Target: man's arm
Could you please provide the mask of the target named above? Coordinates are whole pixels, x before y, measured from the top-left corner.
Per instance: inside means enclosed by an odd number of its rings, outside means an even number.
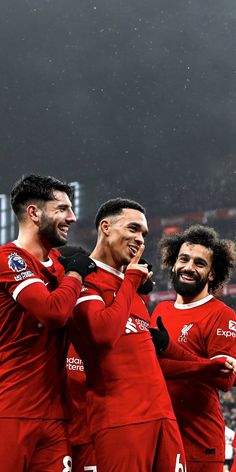
[[[60,286],[53,291],[48,290],[47,285],[47,278],[42,277],[41,269],[35,260],[30,254],[19,248],[13,253],[11,248],[4,247],[2,250],[0,261],[0,280],[4,285],[5,289],[14,300],[18,304],[29,312],[44,325],[50,328],[56,328],[64,326],[70,316],[72,316],[73,309],[81,291],[82,285],[82,278],[95,269],[95,263],[85,255],[76,254],[74,258],[66,268],[68,271],[64,277]],[[17,276],[14,261],[14,257],[20,265]],[[64,274],[62,266],[58,273]]]
[[[138,270],[131,270],[127,269],[120,287],[114,298],[114,302],[110,306],[106,307],[101,295],[94,287],[87,290],[79,299],[74,310],[73,323],[78,330],[83,329],[83,334],[87,337],[88,341],[100,347],[108,349],[113,347],[123,333],[128,319],[135,294],[142,280],[143,274]]]
[[[72,316],[73,309],[80,294],[82,286],[81,282],[74,277],[70,276],[65,276],[62,281],[59,287],[54,290],[55,291],[50,292],[42,281],[36,281],[26,286],[17,294],[17,292],[13,293],[13,297],[15,301],[37,318],[43,325],[49,328],[58,328],[64,326],[70,316]]]
[[[231,388],[235,380],[235,374],[236,362],[229,364],[228,361],[230,358],[223,357],[211,360],[199,358],[196,356],[195,360],[178,360],[162,358],[159,358],[159,362],[166,380],[190,379],[190,378],[210,383],[210,385],[221,390],[226,391]]]
[[[87,283],[88,288],[90,285],[90,292],[86,291],[84,296],[79,299],[75,308],[73,320],[74,324],[78,331],[83,330],[83,334],[89,342],[106,349],[111,349],[123,333],[130,313],[134,297],[140,285],[146,281],[152,274],[148,269],[147,264],[140,264],[139,262],[144,249],[143,243],[139,248],[136,254],[128,265],[125,273],[124,278],[112,304],[107,307],[98,288],[96,291],[96,286]]]
[[[159,361],[166,379],[189,378],[197,378],[203,381],[210,380],[211,385],[225,391],[231,388],[235,377],[234,373],[236,370],[236,361],[228,356],[224,355],[211,359],[204,359],[184,349],[172,340],[171,340],[165,327],[162,322],[161,317],[157,317],[157,325],[158,329],[152,328],[150,329],[154,345],[159,356]]]

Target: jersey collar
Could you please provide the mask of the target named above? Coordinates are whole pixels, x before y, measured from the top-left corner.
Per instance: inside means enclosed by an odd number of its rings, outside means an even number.
[[[206,303],[213,298],[213,295],[211,294],[199,300],[198,301],[186,304],[182,304],[175,302],[174,304],[175,308],[183,310],[196,307],[202,305]]]
[[[49,256],[47,260],[48,261],[40,261],[40,263],[46,267],[51,267],[53,264],[53,262],[51,258]],[[12,243],[16,246],[22,249],[24,249],[21,245],[19,241],[18,240],[14,240]]]
[[[95,259],[93,259],[97,266],[108,272],[112,273],[112,274],[117,276],[122,279],[124,279],[124,274],[116,269],[102,262]]]

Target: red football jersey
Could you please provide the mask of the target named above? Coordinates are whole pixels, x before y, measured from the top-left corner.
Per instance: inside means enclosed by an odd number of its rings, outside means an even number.
[[[64,325],[79,295],[81,286],[73,277],[64,277],[64,269],[57,260],[59,253],[56,249],[51,251],[47,262],[42,263],[25,250],[18,247],[12,242],[0,248],[0,379],[0,417],[17,417],[55,419],[67,417],[66,398],[66,380],[65,363],[67,348],[67,340]],[[68,313],[63,309],[66,304]],[[70,307],[67,301],[70,295]]]
[[[86,392],[87,392],[86,383],[86,379],[83,362],[76,352],[72,344],[70,345],[67,356],[66,366],[67,370],[67,386],[69,395],[71,410],[71,418],[68,424],[69,438],[72,445],[80,445],[90,443],[91,439],[87,419]]]
[[[88,387],[87,397],[88,417],[91,433],[105,428],[150,421],[155,419],[166,418],[175,419],[170,399],[162,372],[155,351],[149,331],[150,317],[144,302],[136,292],[141,282],[142,274],[136,270],[128,270],[124,274],[99,261],[95,261],[98,267],[97,272],[89,275],[86,279],[85,285],[74,311],[74,324],[71,334],[74,344],[84,363]]]
[[[234,311],[219,300],[211,295],[192,304],[178,304],[171,301],[160,303],[154,310],[151,320],[151,326],[156,327],[156,317],[160,316],[172,339],[189,352],[194,353],[203,358],[211,358],[224,355],[229,355],[236,359],[236,319]],[[192,461],[224,461],[225,446],[224,435],[224,423],[220,406],[218,390],[211,385],[211,381],[203,376],[202,380],[198,379],[178,380],[168,380],[167,384],[185,448],[187,460]]]

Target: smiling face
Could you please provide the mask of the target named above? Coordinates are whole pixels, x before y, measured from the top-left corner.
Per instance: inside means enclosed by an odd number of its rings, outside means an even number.
[[[122,265],[127,265],[135,255],[140,245],[144,243],[144,239],[148,231],[147,223],[145,215],[137,210],[124,208],[120,214],[105,218],[101,222],[101,229],[106,236],[106,250],[107,262],[113,267],[119,270],[121,269]]]
[[[196,301],[208,295],[208,285],[211,280],[213,280],[214,276],[212,269],[213,254],[211,250],[200,244],[192,244],[186,242],[181,246],[176,263],[173,268],[172,277],[173,286],[177,294],[177,302],[181,303],[186,299],[188,303],[191,302]]]
[[[45,203],[41,210],[41,214],[39,220],[39,234],[42,240],[43,240],[52,247],[57,247],[57,246],[66,244],[69,226],[77,220],[73,212],[71,202],[68,196],[65,192],[57,191],[55,189],[54,194],[55,199],[49,201]]]

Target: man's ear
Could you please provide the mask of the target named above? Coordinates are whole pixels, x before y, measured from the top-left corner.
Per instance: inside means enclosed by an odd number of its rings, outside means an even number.
[[[105,234],[107,237],[110,234],[111,224],[109,220],[105,219],[101,221],[100,226],[101,232]]]
[[[38,207],[38,206],[34,204],[30,204],[29,206],[28,204],[27,211],[26,209],[28,215],[31,219],[31,220],[35,222],[39,221],[39,216],[41,212],[41,211]]]
[[[213,281],[215,277],[215,270],[214,272],[213,267],[210,272],[208,277],[209,281]]]

